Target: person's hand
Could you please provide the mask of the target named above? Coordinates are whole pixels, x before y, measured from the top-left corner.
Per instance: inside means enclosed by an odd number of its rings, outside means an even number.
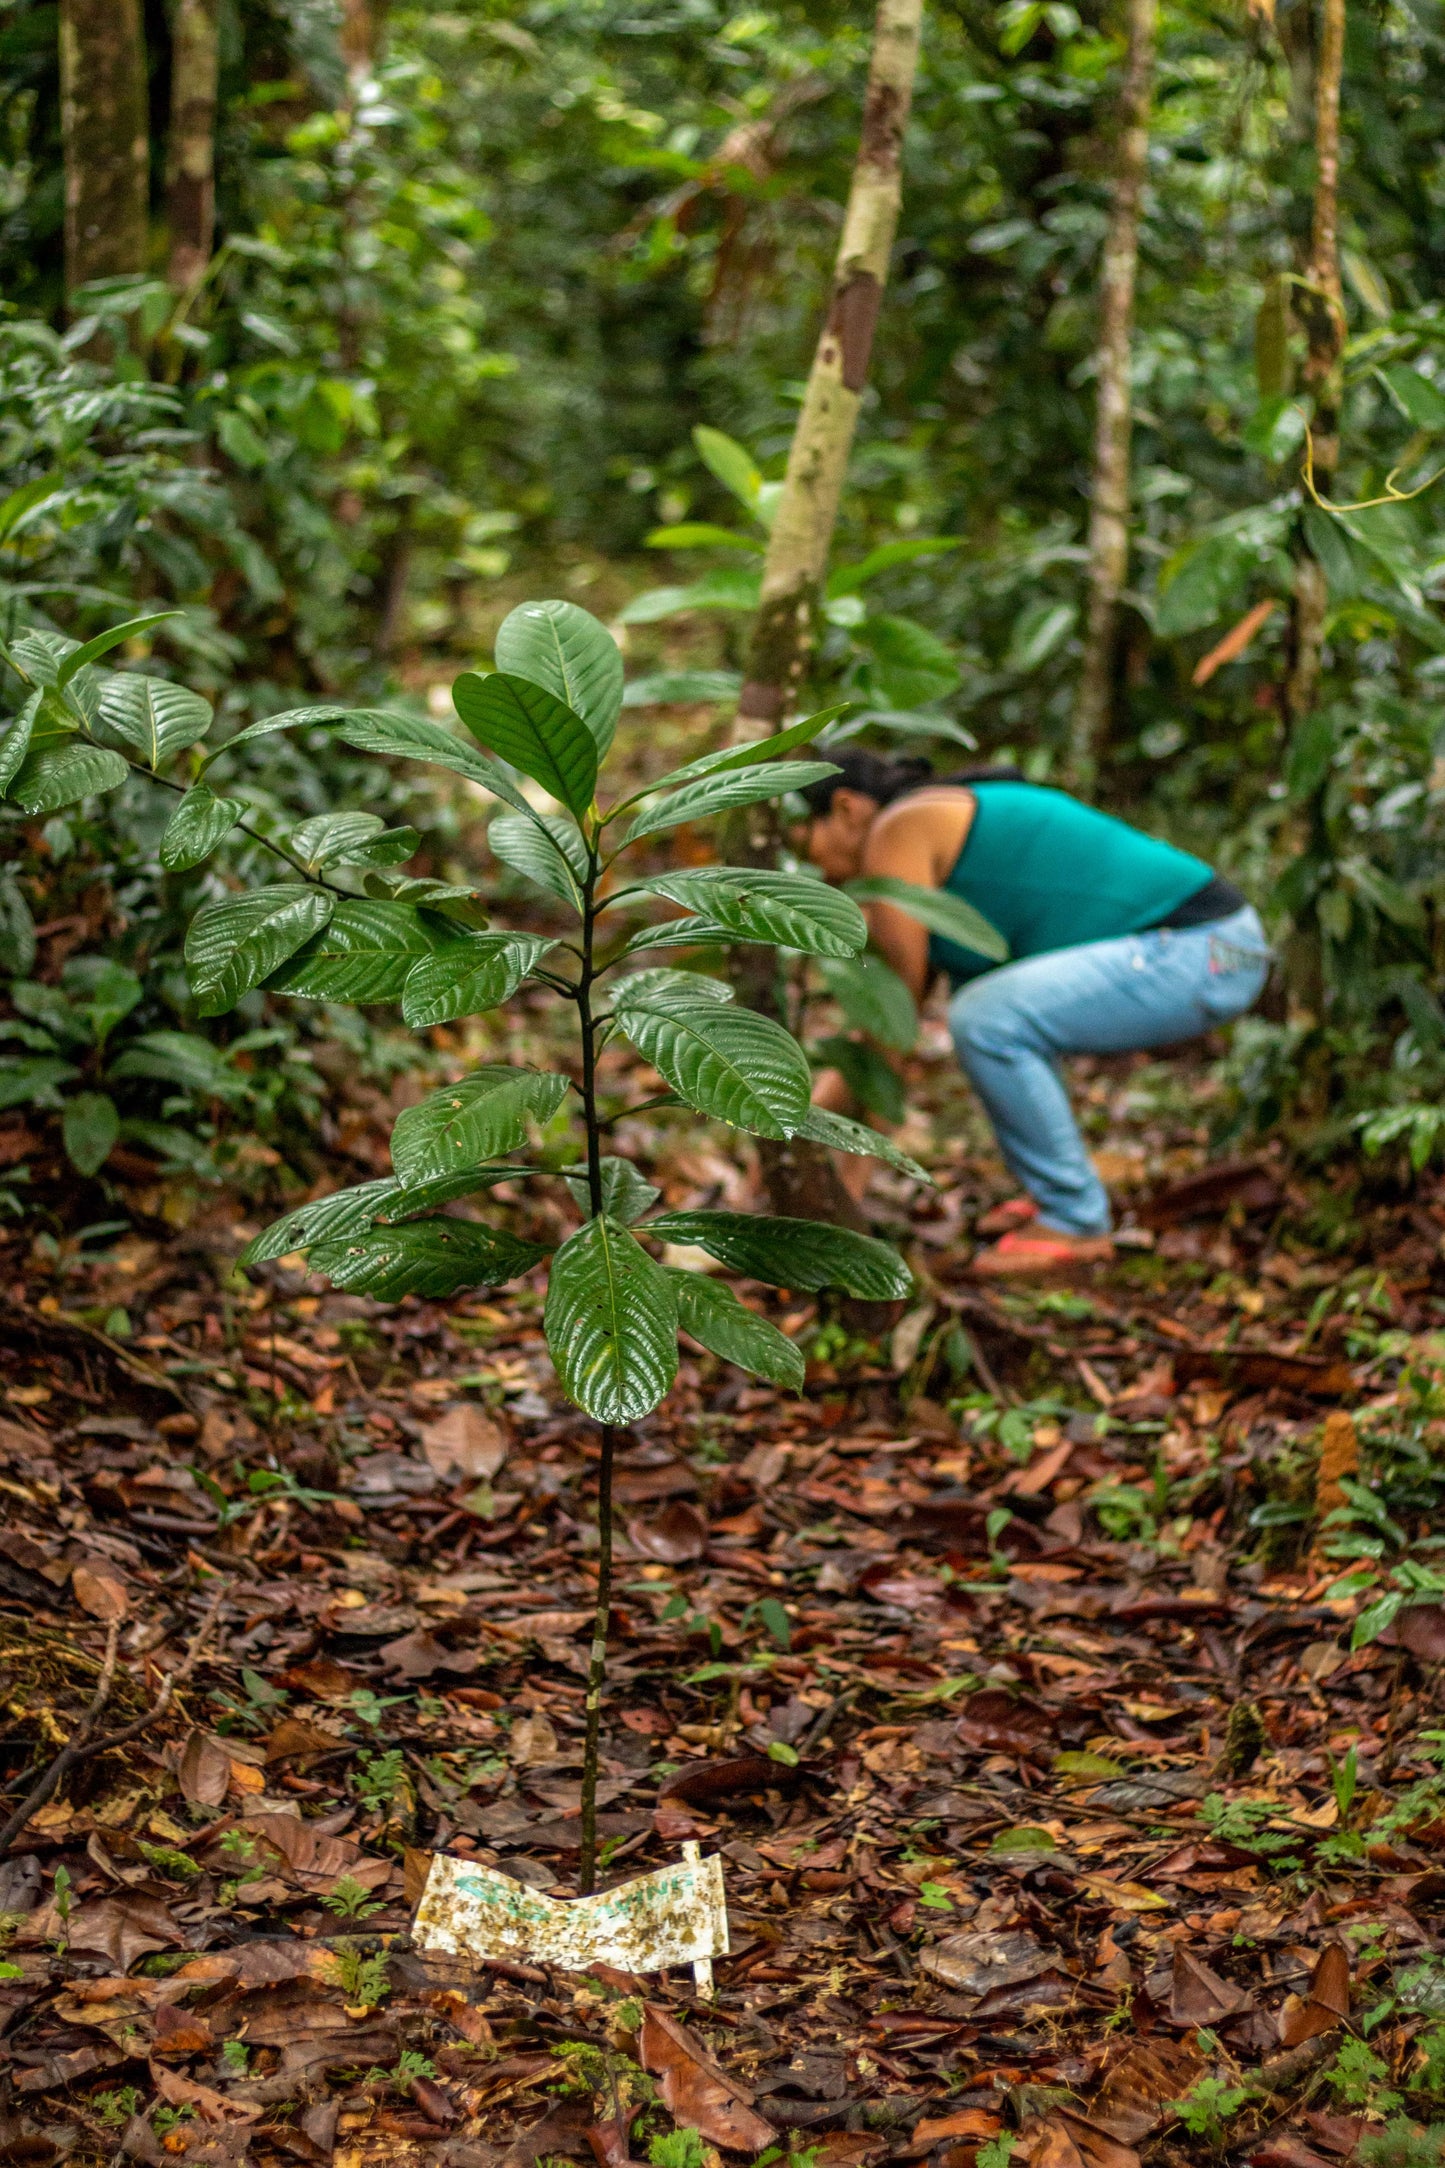
[[[812,1103],[825,1111],[843,1115],[851,1113],[853,1105],[853,1094],[841,1071],[834,1067],[818,1072],[812,1088]]]

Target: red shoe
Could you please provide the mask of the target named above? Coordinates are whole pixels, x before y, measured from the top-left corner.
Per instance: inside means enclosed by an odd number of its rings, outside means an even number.
[[[975,1232],[986,1237],[1000,1236],[1025,1225],[1037,1216],[1037,1205],[1030,1197],[1020,1196],[1003,1202],[993,1207],[978,1220]]]
[[[1085,1264],[1111,1261],[1115,1253],[1111,1236],[1081,1236],[1040,1229],[1030,1233],[1013,1230],[973,1259],[971,1269],[975,1276],[987,1278],[1040,1275]]]

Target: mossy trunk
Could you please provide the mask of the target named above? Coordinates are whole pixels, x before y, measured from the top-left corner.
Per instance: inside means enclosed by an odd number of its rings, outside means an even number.
[[[65,204],[65,290],[72,308],[76,291],[90,281],[141,273],[146,267],[148,228],[148,137],[146,56],[140,0],[60,0],[59,41]]]
[[[218,69],[218,0],[176,0],[172,24],[172,74],[166,181],[169,236],[168,283],[179,293],[188,293],[203,279],[211,259],[215,213],[215,135]]]

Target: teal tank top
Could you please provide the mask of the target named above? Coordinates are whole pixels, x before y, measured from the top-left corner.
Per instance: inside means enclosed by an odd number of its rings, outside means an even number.
[[[1159,923],[1212,880],[1208,864],[1056,790],[1030,783],[981,781],[971,785],[977,808],[965,844],[943,887],[977,909],[1004,937],[1015,960],[1141,931]],[[998,967],[990,959],[935,934],[930,937],[930,961],[956,984]]]

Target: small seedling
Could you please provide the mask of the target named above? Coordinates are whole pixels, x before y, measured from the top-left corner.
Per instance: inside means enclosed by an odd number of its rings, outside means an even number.
[[[706,2168],[707,2150],[699,2133],[692,2128],[680,2128],[672,2132],[655,2136],[649,2141],[648,2160],[654,2168]]]
[[[979,2147],[976,2159],[976,2168],[1009,2168],[1009,2164],[1018,2142],[1012,2133],[1001,2133],[996,2137],[987,2141]]]
[[[1227,2141],[1227,2125],[1252,2096],[1253,2089],[1247,2086],[1232,2087],[1217,2077],[1207,2076],[1198,2080],[1188,2095],[1169,2104],[1172,2111],[1191,2134],[1202,2139],[1215,2151],[1221,2151]]]
[[[375,2007],[392,1992],[385,1957],[381,1952],[368,1956],[353,1942],[339,1941],[329,1955],[336,1982],[348,2007],[366,2009]]]
[[[1343,2043],[1333,2063],[1323,2075],[1345,2107],[1388,2115],[1402,2105],[1402,2096],[1385,2085],[1390,2073],[1387,2064],[1361,2039],[1351,2038]]]
[[[372,1898],[369,1887],[350,1874],[340,1877],[331,1891],[321,1896],[320,1904],[336,1916],[349,1921],[360,1921],[383,1909],[382,1903]]]
[[[139,2110],[141,2101],[139,2089],[132,2084],[124,2087],[100,2092],[95,2096],[92,2104],[99,2119],[107,2128],[121,2129]]]
[[[220,2060],[227,2073],[237,2077],[245,2076],[249,2066],[249,2050],[246,2042],[238,2037],[223,2042],[220,2051]]]

